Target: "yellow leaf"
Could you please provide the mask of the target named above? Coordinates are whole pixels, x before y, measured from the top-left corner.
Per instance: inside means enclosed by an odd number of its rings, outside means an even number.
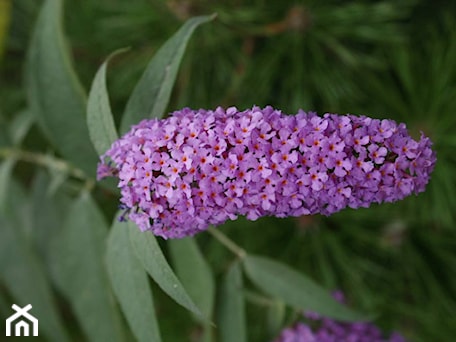
[[[9,25],[10,19],[11,5],[11,1],[9,0],[0,0],[0,58],[1,58],[6,40],[6,35]]]

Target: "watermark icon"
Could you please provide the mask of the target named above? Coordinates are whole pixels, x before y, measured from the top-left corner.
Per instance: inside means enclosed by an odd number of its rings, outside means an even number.
[[[13,303],[12,308],[17,312],[6,319],[6,336],[26,336],[30,336],[30,325],[32,325],[33,336],[38,336],[38,319],[36,318],[28,312],[33,306],[29,304],[22,308]],[[14,334],[12,335],[12,327],[14,327]]]

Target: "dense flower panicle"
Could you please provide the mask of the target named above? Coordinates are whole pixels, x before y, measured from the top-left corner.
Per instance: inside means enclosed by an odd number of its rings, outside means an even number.
[[[374,325],[370,323],[351,323],[353,324],[337,322],[329,319],[324,319],[319,327],[313,330],[312,330],[310,326],[301,322],[296,324],[292,327],[283,330],[278,338],[273,342],[406,342],[403,336],[397,333],[393,333],[389,338],[384,337],[381,331]]]
[[[428,182],[436,160],[430,140],[422,135],[419,141],[413,140],[408,134],[404,124],[398,124],[391,120],[372,119],[364,116],[326,114],[322,117],[301,111],[296,115],[285,115],[269,106],[263,109],[256,107],[242,112],[233,107],[227,109],[205,110],[183,109],[162,120],[155,119],[143,120],[120,139],[102,156],[97,177],[118,176],[122,204],[128,212],[128,217],[144,231],[148,230],[165,238],[177,238],[192,235],[207,228],[244,214],[251,221],[263,216],[287,217],[320,213],[328,216],[346,207],[356,208],[367,207],[372,203],[391,202],[423,191]]]
[[[373,324],[368,322],[359,322],[349,323],[336,321],[319,315],[314,313],[306,313],[304,316],[310,321],[308,325],[301,322],[296,323],[294,326],[284,329],[273,342],[406,342],[403,336],[396,332],[392,333],[389,338],[385,337],[381,330]],[[344,302],[344,296],[342,292],[338,291],[333,295],[339,302]]]

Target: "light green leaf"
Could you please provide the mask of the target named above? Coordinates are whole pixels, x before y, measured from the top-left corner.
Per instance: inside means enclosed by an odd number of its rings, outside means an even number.
[[[20,306],[24,306],[28,304],[32,305],[32,314],[39,319],[39,333],[46,336],[47,340],[52,341],[70,341],[60,317],[57,306],[52,294],[51,286],[48,280],[45,276],[46,272],[25,235],[23,227],[20,226],[16,216],[21,214],[22,208],[15,205],[18,200],[23,201],[23,195],[19,184],[11,180],[7,186],[9,195],[7,199],[7,206],[10,208],[7,213],[0,213],[0,281],[6,288],[14,299],[14,302],[9,303],[8,311],[12,314],[11,304],[16,304]],[[21,197],[16,200],[16,196]],[[16,208],[13,213],[12,208]]]
[[[118,137],[109,101],[109,97],[106,84],[106,71],[109,60],[116,55],[127,50],[125,49],[120,49],[111,54],[101,66],[95,75],[89,95],[87,107],[87,124],[89,129],[90,137],[95,148],[99,155],[101,155],[107,151],[111,145]]]
[[[279,300],[274,300],[271,305],[267,309],[267,331],[269,335],[272,339],[275,336],[277,336],[284,325],[284,321],[286,312],[286,307],[283,301]]]
[[[334,319],[346,321],[352,321],[365,320],[366,316],[350,309],[337,301],[323,288],[318,285],[314,281],[286,265],[270,259],[258,256],[253,256],[249,255],[244,260],[244,265],[246,273],[252,282],[261,289],[270,295],[279,298],[289,305],[297,309],[315,312]]]
[[[221,296],[220,295],[221,300],[218,315],[218,328],[222,342],[243,342],[247,341],[247,335],[245,311],[245,302],[243,294],[243,283],[241,267],[239,262],[235,262],[228,271],[223,281]]]
[[[130,228],[130,238],[136,254],[145,269],[158,285],[172,298],[178,303],[196,315],[204,318],[204,317],[200,310],[196,305],[173,271],[165,258],[155,237],[151,232],[142,232],[135,226],[130,227]]]
[[[86,100],[84,91],[73,69],[62,26],[62,0],[46,0],[43,4],[36,23],[35,29],[27,57],[26,75],[28,98],[31,112],[36,116],[37,120],[49,139],[60,152],[64,156],[75,165],[83,170],[89,175],[94,176],[98,158],[91,143],[85,117],[86,107]]]
[[[105,245],[108,229],[102,214],[88,193],[83,193],[73,204],[65,221],[61,233],[54,239],[52,248],[53,256],[52,273],[58,287],[71,304],[75,314],[81,324],[88,340],[93,341],[124,341],[122,322],[112,295],[104,260],[106,250]]]
[[[210,267],[201,252],[194,238],[177,239],[169,240],[168,244],[174,267],[179,278],[192,299],[201,310],[204,315],[208,318],[212,316],[214,302],[215,288],[213,275]]]
[[[127,103],[120,130],[122,134],[128,131],[133,124],[137,124],[140,120],[151,117],[156,118],[162,117],[168,104],[179,66],[186,48],[188,42],[195,29],[200,25],[214,19],[215,15],[209,16],[201,16],[189,19],[160,49],[149,63],[141,78],[135,87]]]
[[[125,223],[117,221],[117,215],[112,227],[108,240],[107,255],[107,261],[108,271],[115,294],[120,304],[133,333],[139,342],[147,342],[152,341],[157,342],[161,341],[160,334],[155,312],[152,294],[147,274],[139,261],[133,251],[129,236],[129,229],[138,229],[130,226],[134,226],[131,222]]]

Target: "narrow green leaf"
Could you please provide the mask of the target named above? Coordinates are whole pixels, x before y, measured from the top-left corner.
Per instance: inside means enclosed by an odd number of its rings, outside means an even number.
[[[57,149],[70,161],[90,175],[94,175],[97,162],[97,156],[91,144],[85,116],[86,108],[86,99],[84,91],[74,71],[64,35],[62,21],[62,0],[45,0],[37,20],[32,40],[29,49],[26,70],[26,75],[28,98],[31,112],[35,115],[40,126]]]
[[[25,137],[30,129],[33,123],[34,119],[30,111],[26,109],[16,114],[9,128],[9,132],[11,137],[11,141],[12,141],[14,145],[19,145]]]
[[[297,309],[316,312],[328,317],[345,321],[350,321],[365,320],[366,316],[350,309],[337,301],[323,288],[318,285],[314,281],[286,265],[270,259],[258,256],[253,256],[249,255],[244,260],[244,265],[247,275],[253,283],[270,295],[281,299],[289,305]]]
[[[108,229],[103,217],[96,204],[87,193],[83,193],[73,204],[63,226],[62,230],[53,242],[53,262],[52,266],[53,276],[58,287],[71,304],[88,340],[93,341],[124,341],[123,331],[119,313],[113,299],[104,260],[106,250],[105,245]]]
[[[189,19],[160,49],[151,60],[141,78],[135,87],[127,103],[120,130],[123,133],[127,132],[133,124],[137,123],[141,120],[149,117],[158,118],[162,117],[168,104],[179,66],[186,48],[188,42],[195,29],[200,25],[214,19],[215,15],[209,16],[201,16]]]
[[[101,66],[97,72],[93,81],[89,95],[87,107],[87,123],[89,130],[90,137],[95,148],[99,155],[101,155],[107,151],[111,145],[118,137],[109,101],[109,97],[106,84],[106,73],[107,65],[111,58],[120,53],[124,52],[127,49],[121,49],[112,53]]]
[[[22,306],[32,304],[32,314],[39,319],[39,336],[45,335],[48,341],[70,341],[59,314],[56,303],[52,294],[51,286],[45,275],[46,273],[39,259],[32,248],[16,215],[24,215],[22,207],[15,203],[24,202],[23,191],[18,183],[11,180],[6,186],[9,195],[6,200],[8,209],[7,213],[0,213],[0,281],[6,288],[10,294],[14,298],[14,302],[9,303],[8,311],[10,316],[13,312],[10,305],[15,304]]]
[[[112,226],[108,240],[107,255],[107,261],[108,271],[115,294],[120,304],[133,333],[139,342],[147,342],[152,341],[157,342],[161,341],[158,323],[156,318],[152,294],[147,274],[134,253],[129,236],[129,227],[132,223],[122,223],[117,220],[118,214]]]
[[[11,158],[0,163],[0,215],[6,211],[7,207],[7,198],[9,190],[8,185],[10,182],[12,171],[16,161]]]
[[[190,296],[206,317],[211,318],[213,311],[215,288],[213,275],[211,269],[201,252],[194,238],[177,239],[169,240],[168,244],[176,273]]]
[[[204,318],[204,317],[200,310],[193,301],[173,271],[165,258],[155,237],[151,232],[141,232],[137,227],[132,225],[129,229],[130,231],[130,238],[136,254],[145,269],[158,285],[172,298],[178,303],[196,315]]]
[[[241,268],[239,262],[235,262],[230,268],[224,278],[220,298],[220,305],[218,315],[218,328],[222,342],[243,342],[247,341],[247,333],[245,311],[245,302],[243,294],[243,284]]]

